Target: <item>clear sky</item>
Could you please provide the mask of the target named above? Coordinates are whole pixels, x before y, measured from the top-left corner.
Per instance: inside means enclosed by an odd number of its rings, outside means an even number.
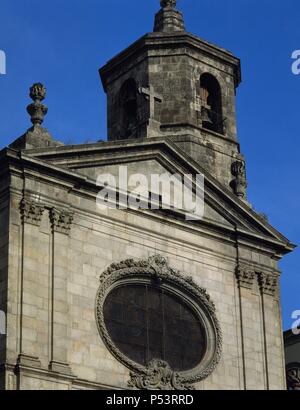
[[[153,28],[154,13],[159,9],[159,0],[0,0],[0,50],[4,50],[7,56],[7,74],[0,77],[0,148],[10,143],[31,125],[25,107],[29,103],[28,88],[34,82],[41,81],[47,86],[47,103],[49,110],[45,124],[55,138],[67,143],[82,143],[106,138],[106,100],[97,71],[106,61],[141,36]],[[187,30],[211,42],[230,50],[242,60],[243,81],[237,92],[238,132],[242,150],[247,159],[248,196],[257,211],[267,214],[271,223],[293,242],[300,244],[300,228],[299,207],[300,199],[299,178],[300,121],[299,114],[300,76],[292,75],[292,51],[300,49],[300,1],[294,0],[178,0],[178,6],[184,13]],[[290,328],[292,324],[291,313],[300,309],[300,273],[298,268],[300,260],[300,249],[285,257],[281,264],[282,276],[282,297],[284,328]]]

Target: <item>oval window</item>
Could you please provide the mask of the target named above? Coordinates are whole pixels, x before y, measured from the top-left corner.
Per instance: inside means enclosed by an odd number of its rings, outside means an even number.
[[[205,353],[207,342],[206,333],[199,316],[187,302],[164,288],[153,284],[140,284],[128,283],[116,287],[109,292],[105,299],[103,309],[104,322],[111,339],[118,349],[130,359],[137,363],[145,366],[153,359],[161,359],[168,363],[173,370],[179,372],[190,370],[199,365]]]
[[[165,389],[170,390],[189,389],[196,383],[208,377],[214,370],[220,361],[222,349],[222,336],[220,326],[216,314],[215,306],[206,290],[195,283],[192,278],[170,267],[166,259],[159,255],[153,255],[146,259],[128,259],[111,265],[102,273],[96,299],[96,319],[99,332],[106,346],[118,361],[122,363],[131,370],[128,386],[141,389]]]

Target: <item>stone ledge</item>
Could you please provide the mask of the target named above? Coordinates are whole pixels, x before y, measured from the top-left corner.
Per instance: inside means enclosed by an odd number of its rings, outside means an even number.
[[[51,372],[58,373],[64,375],[75,377],[69,364],[61,362],[55,361],[51,361],[49,364],[49,369]]]
[[[17,361],[17,365],[16,368],[18,369],[22,367],[27,367],[39,369],[41,368],[41,362],[39,358],[37,357],[24,354],[20,354],[18,357]]]

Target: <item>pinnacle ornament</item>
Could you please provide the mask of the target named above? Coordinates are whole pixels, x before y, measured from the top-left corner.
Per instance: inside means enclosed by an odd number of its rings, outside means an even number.
[[[28,105],[27,110],[28,113],[31,117],[31,121],[34,126],[39,126],[43,123],[44,119],[44,117],[47,113],[48,112],[48,108],[41,102],[45,99],[46,95],[46,89],[43,84],[39,83],[34,83],[30,89],[30,96],[33,101],[34,101],[32,104]]]

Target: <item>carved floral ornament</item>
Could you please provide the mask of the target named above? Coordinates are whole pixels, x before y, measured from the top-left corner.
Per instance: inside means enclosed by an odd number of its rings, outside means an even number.
[[[99,332],[105,344],[116,359],[130,369],[130,376],[129,387],[138,389],[151,390],[186,390],[193,389],[193,384],[202,381],[212,373],[220,361],[222,348],[222,337],[219,323],[216,314],[216,309],[205,289],[198,286],[191,277],[187,277],[177,270],[171,268],[162,256],[156,255],[143,260],[130,259],[117,263],[112,264],[100,277],[100,285],[96,299],[96,319]],[[186,371],[174,371],[167,362],[159,358],[151,360],[144,366],[135,362],[119,350],[112,340],[105,324],[104,311],[105,299],[111,291],[122,284],[137,283],[153,283],[157,286],[174,290],[179,297],[188,298],[191,304],[197,308],[207,334],[207,343],[205,355],[200,363],[196,368]]]
[[[279,274],[275,272],[276,273],[268,272],[264,272],[260,271],[254,267],[246,264],[239,264],[236,270],[236,274],[237,280],[239,286],[244,288],[253,289],[254,283],[257,282],[260,289],[261,293],[274,297],[278,291],[279,283]]]
[[[170,367],[167,362],[159,359],[152,359],[147,366],[141,373],[133,372],[130,373],[131,379],[128,384],[128,386],[135,389],[146,390],[154,390],[158,389],[163,390],[194,390],[193,386],[189,384],[182,380],[179,374],[173,371]]]

